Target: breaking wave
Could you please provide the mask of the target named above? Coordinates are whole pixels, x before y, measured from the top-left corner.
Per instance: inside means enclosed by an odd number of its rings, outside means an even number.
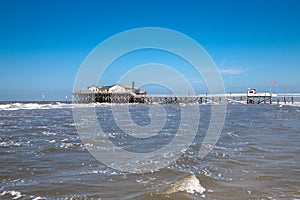
[[[23,110],[40,109],[48,109],[65,108],[72,108],[72,104],[56,102],[57,103],[44,103],[46,104],[40,103],[12,103],[0,104],[0,110]]]
[[[162,192],[162,194],[173,194],[179,192],[186,192],[192,194],[198,193],[201,194],[207,190],[202,186],[201,186],[200,182],[194,174],[191,174],[187,176],[181,179],[180,179],[173,184]]]

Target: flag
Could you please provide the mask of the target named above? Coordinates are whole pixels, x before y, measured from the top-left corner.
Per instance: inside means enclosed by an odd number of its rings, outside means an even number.
[[[270,81],[270,84],[276,84],[276,81]]]

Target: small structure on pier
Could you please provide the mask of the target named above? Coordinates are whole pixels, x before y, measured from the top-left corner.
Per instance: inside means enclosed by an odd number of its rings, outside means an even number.
[[[253,95],[256,94],[256,89],[254,88],[248,88],[247,94],[249,95]]]

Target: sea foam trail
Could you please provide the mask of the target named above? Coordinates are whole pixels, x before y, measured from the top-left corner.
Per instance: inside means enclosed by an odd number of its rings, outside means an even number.
[[[192,194],[197,193],[201,194],[207,190],[202,186],[201,186],[200,182],[194,174],[191,174],[187,176],[181,179],[180,179],[173,184],[162,192],[162,194],[173,194],[179,192],[186,192]]]
[[[1,193],[0,194],[1,197],[5,197],[9,198],[8,197],[12,199],[18,199],[22,197],[22,196],[21,192],[15,191],[4,191]]]
[[[13,111],[14,110],[26,110],[45,109],[51,109],[70,108],[80,108],[93,107],[112,106],[121,106],[117,104],[99,103],[80,104],[64,103],[58,102],[54,102],[52,103],[5,103],[1,104],[0,102],[0,111],[3,110]]]
[[[43,109],[49,109],[66,108],[72,108],[72,104],[62,103],[57,102],[57,103],[50,104],[46,103],[45,104],[37,103],[14,103],[0,104],[0,110],[10,110],[8,111],[15,110],[26,110]]]
[[[300,102],[296,102],[292,103],[291,102],[283,103],[285,102],[281,102],[278,104],[280,107],[285,106],[289,106],[300,107]]]
[[[16,110],[26,110],[45,109],[50,109],[69,108],[78,108],[91,107],[120,106],[126,106],[126,104],[118,104],[100,103],[80,104],[62,103],[58,102],[54,102],[52,103],[8,103],[0,104],[0,111],[3,110],[11,111]],[[275,105],[279,105],[280,107],[285,106],[289,106],[300,107],[300,102],[290,103],[285,103],[281,102],[278,104],[272,104]],[[181,105],[185,106],[187,105],[183,104]]]

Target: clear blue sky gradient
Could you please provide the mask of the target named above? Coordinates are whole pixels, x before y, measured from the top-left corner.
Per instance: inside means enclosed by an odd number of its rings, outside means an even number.
[[[296,0],[278,1],[274,0],[264,1],[254,0],[244,1],[240,0],[182,1],[160,1],[156,0],[142,1],[134,1],[130,0],[122,1],[50,1],[28,0],[24,1],[2,0],[0,4],[0,101],[13,100],[41,100],[42,94],[46,95],[46,100],[64,100],[66,95],[70,96],[77,71],[88,53],[102,41],[113,35],[126,30],[141,27],[163,27],[173,29],[183,33],[193,38],[205,48],[221,71],[227,92],[243,92],[249,87],[254,87],[261,91],[268,91],[270,80],[278,82],[274,87],[274,92],[300,92],[300,1]]]

